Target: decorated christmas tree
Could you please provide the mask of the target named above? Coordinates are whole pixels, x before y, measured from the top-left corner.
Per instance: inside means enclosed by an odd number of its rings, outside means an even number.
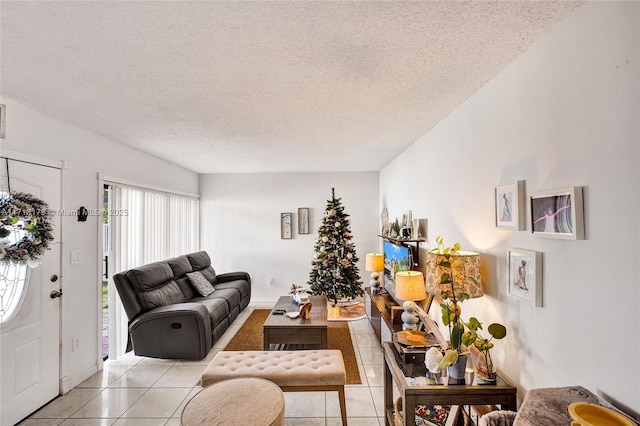
[[[309,282],[311,293],[317,295],[324,295],[336,305],[339,299],[361,297],[364,292],[356,264],[358,259],[351,235],[349,215],[345,213],[340,198],[335,197],[334,187],[332,189],[332,198],[328,201],[323,220],[318,232],[318,236],[314,248],[314,258],[312,262],[312,269]]]

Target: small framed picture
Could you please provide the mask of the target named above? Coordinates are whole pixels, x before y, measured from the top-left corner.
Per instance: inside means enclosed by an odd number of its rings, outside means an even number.
[[[542,307],[542,252],[513,248],[507,248],[507,254],[508,276],[508,293],[512,296],[521,300],[535,307]]]
[[[309,221],[309,214],[310,208],[298,208],[298,234],[310,234]]]
[[[293,235],[292,236],[292,231],[293,213],[289,212],[284,212],[286,213],[281,213],[281,239],[292,239]]]
[[[565,239],[579,240],[584,239],[584,223],[583,194],[582,187],[570,187],[538,192],[531,195],[530,199],[531,209],[531,228],[534,235],[543,237]]]
[[[524,230],[526,226],[525,221],[524,186],[524,180],[499,186],[495,188],[495,223],[497,228],[515,230]]]

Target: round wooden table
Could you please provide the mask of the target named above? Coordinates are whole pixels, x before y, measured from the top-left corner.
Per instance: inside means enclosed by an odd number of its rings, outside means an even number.
[[[185,406],[181,415],[181,425],[185,426],[208,425],[238,425],[267,426],[284,425],[285,405],[283,392],[277,385],[270,381],[260,378],[240,378],[217,382],[203,389],[194,396]]]

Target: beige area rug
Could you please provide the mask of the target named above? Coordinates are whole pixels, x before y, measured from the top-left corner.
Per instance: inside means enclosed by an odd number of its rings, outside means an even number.
[[[348,324],[345,322],[330,322],[327,326],[327,343],[328,349],[336,349],[341,350],[346,368],[346,384],[361,384],[356,356],[351,337]],[[269,309],[255,309],[239,330],[224,349],[226,351],[247,351],[254,350],[259,351],[263,350],[263,324],[272,311]]]
[[[354,301],[352,302],[338,302],[339,310],[339,316],[334,317],[329,314],[328,321],[353,321],[362,319],[366,317],[364,306],[363,302]],[[328,311],[329,313],[332,305],[331,302],[328,302]]]

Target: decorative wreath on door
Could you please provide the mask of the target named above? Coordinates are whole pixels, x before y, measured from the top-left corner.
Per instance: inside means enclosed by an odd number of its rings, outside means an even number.
[[[54,238],[53,233],[54,223],[52,218],[53,214],[47,203],[27,193],[13,192],[6,192],[0,198],[0,262],[25,264],[31,267],[37,267],[40,263],[39,259],[45,252]]]

